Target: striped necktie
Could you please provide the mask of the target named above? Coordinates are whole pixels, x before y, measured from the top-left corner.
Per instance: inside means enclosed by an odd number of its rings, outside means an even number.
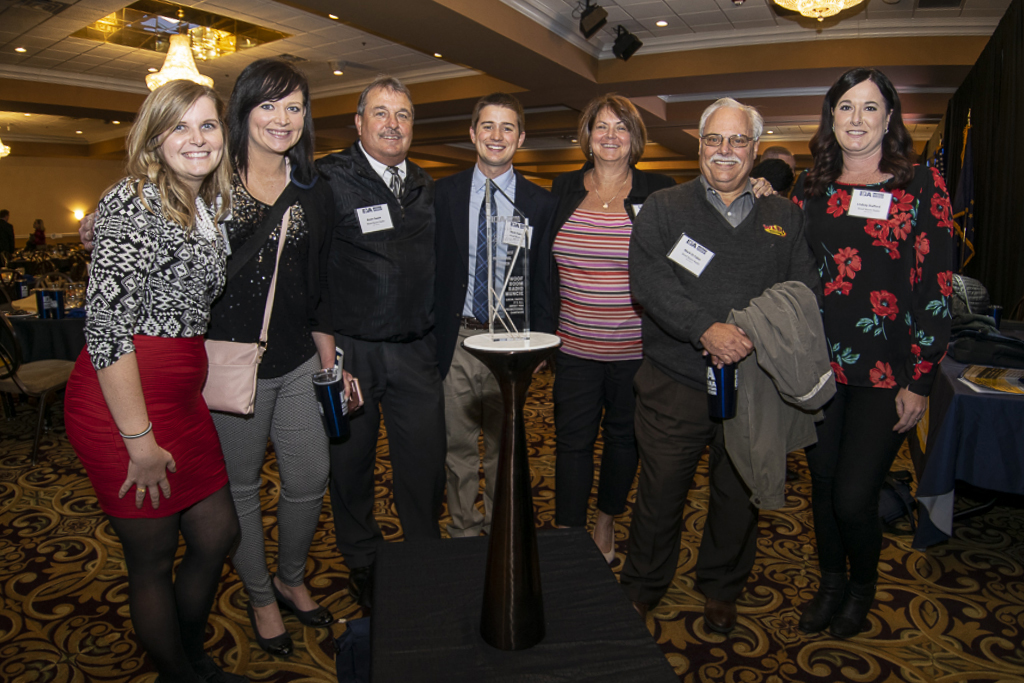
[[[390,188],[396,197],[402,197],[402,180],[397,166],[388,166],[387,171],[391,174],[390,183],[389,181]]]

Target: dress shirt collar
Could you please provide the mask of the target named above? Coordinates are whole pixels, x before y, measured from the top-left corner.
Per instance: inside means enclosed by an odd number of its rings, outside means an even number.
[[[508,170],[493,180],[496,186],[510,198],[514,201],[515,179],[514,169],[511,165]],[[481,171],[478,165],[474,165],[474,169],[471,190],[473,194],[479,193],[482,194],[484,190],[487,178]]]
[[[389,167],[368,154],[360,142],[357,142],[358,147],[374,170],[382,179],[385,183],[390,186],[390,174],[387,170]],[[405,159],[395,166],[397,166],[400,178],[405,181],[407,174]]]

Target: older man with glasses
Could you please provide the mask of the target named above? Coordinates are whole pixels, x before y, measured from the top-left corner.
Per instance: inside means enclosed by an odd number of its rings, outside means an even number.
[[[696,569],[695,585],[707,598],[703,617],[710,630],[729,633],[736,624],[736,604],[755,559],[758,512],[725,447],[722,422],[709,417],[706,386],[708,354],[716,365],[737,363],[751,353],[754,344],[742,329],[726,322],[731,310],[746,308],[751,301],[778,283],[796,280],[820,292],[816,267],[804,236],[803,215],[795,205],[777,196],[755,197],[749,178],[764,122],[756,110],[726,97],[707,107],[700,120],[700,178],[650,195],[635,223],[630,248],[630,283],[633,297],[643,308],[642,326],[644,359],[633,383],[637,393],[635,429],[642,470],[621,583],[642,616],[662,599],[675,575],[680,548],[681,519],[692,479],[705,448],[709,445],[710,499]]]

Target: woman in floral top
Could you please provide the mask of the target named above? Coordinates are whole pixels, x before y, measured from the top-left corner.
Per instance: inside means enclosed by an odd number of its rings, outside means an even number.
[[[874,600],[882,538],[878,509],[879,489],[906,434],[921,419],[937,368],[945,352],[951,321],[949,306],[953,222],[946,187],[936,171],[912,164],[913,142],[902,121],[899,96],[884,73],[859,67],[842,75],[825,96],[819,129],[810,144],[815,164],[798,182],[793,199],[806,211],[808,240],[819,264],[825,298],[822,315],[839,392],[825,409],[825,418],[818,428],[818,443],[806,451],[812,477],[812,504],[821,580],[819,590],[800,617],[800,630],[813,633],[829,627],[832,635],[843,639],[860,633]]]

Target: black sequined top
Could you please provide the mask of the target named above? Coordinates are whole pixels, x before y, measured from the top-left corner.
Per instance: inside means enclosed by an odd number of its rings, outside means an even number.
[[[290,209],[291,219],[280,263],[275,300],[269,328],[267,349],[259,368],[258,377],[263,379],[280,377],[292,371],[311,357],[316,351],[307,310],[310,229],[301,204],[295,200]],[[227,284],[223,295],[214,305],[209,337],[241,342],[252,342],[258,340],[277,251],[280,232],[278,224],[262,248]],[[239,176],[234,174],[232,186],[232,215],[226,226],[232,254],[236,253],[259,228],[272,207],[257,200],[249,194]]]

